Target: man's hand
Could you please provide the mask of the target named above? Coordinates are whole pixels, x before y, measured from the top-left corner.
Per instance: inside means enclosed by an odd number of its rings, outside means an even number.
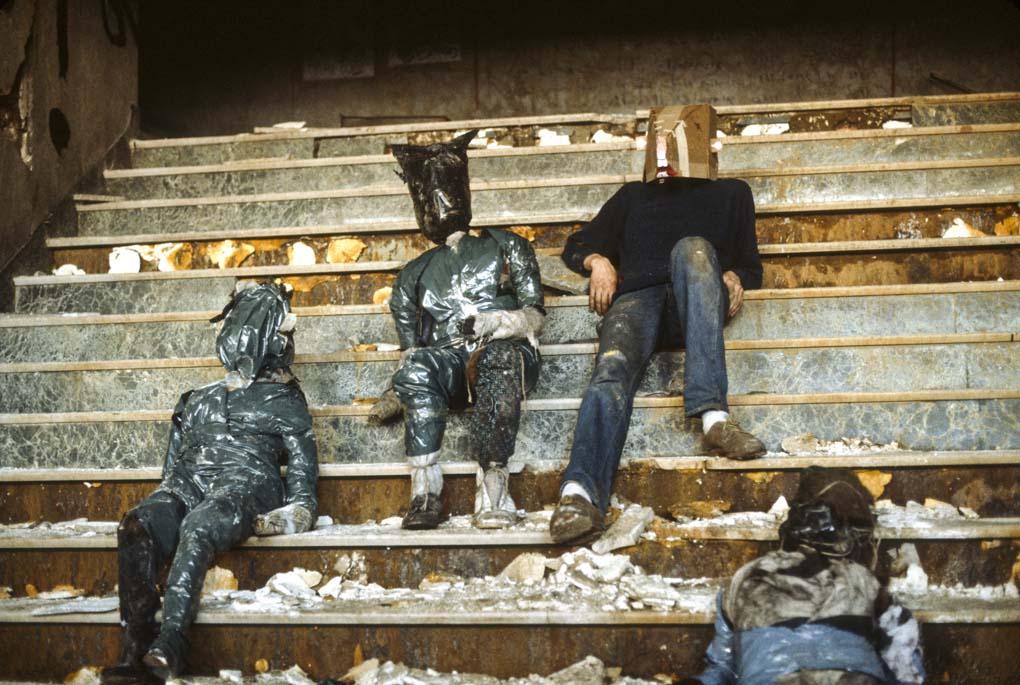
[[[739,277],[734,271],[726,271],[721,275],[729,293],[729,305],[728,316],[731,317],[735,316],[742,306],[744,291]]]
[[[604,315],[610,306],[618,285],[618,274],[611,261],[607,258],[597,254],[588,256],[584,261],[583,267],[591,272],[589,287],[589,309],[596,312],[600,315]]]
[[[257,536],[270,536],[274,535],[303,533],[312,527],[312,514],[308,509],[296,502],[260,515],[255,518],[254,531]]]

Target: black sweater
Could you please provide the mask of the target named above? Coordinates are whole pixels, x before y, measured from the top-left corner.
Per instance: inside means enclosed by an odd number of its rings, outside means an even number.
[[[669,259],[672,248],[680,238],[695,236],[705,238],[715,247],[722,272],[734,270],[746,290],[759,289],[762,284],[762,267],[756,241],[754,201],[750,187],[744,181],[733,179],[706,181],[690,179],[668,179],[662,183],[631,182],[624,185],[605,204],[594,219],[567,239],[562,259],[569,268],[580,274],[589,275],[582,263],[590,254],[599,254],[608,258],[617,269],[620,279],[617,295],[669,282]]]

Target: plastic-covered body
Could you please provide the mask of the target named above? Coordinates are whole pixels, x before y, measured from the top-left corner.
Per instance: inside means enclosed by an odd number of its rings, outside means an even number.
[[[875,609],[881,586],[867,567],[846,560],[829,561],[817,555],[776,551],[746,564],[719,595],[714,638],[706,654],[707,667],[696,679],[705,685],[782,685],[786,683],[858,685],[897,685],[923,682],[923,668],[916,679],[898,680],[880,655],[880,644],[886,641]],[[920,665],[920,646],[908,657]]]

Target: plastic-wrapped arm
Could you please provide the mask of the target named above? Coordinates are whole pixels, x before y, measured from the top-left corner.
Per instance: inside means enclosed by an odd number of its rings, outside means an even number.
[[[284,435],[284,445],[289,455],[286,487],[287,495],[286,504],[299,504],[309,511],[314,521],[317,510],[317,488],[318,466],[317,446],[312,428],[308,428],[304,432]]]
[[[735,638],[733,628],[725,617],[722,601],[722,590],[717,597],[716,607],[717,611],[714,624],[715,634],[705,656],[707,664],[705,669],[694,678],[704,685],[736,685],[736,679],[734,656],[734,642]]]
[[[401,270],[394,283],[389,304],[390,311],[396,328],[401,349],[407,349],[416,345],[418,332],[418,306],[416,288],[421,271],[426,263],[421,262],[419,257]]]
[[[174,471],[181,450],[185,428],[184,410],[187,400],[191,393],[189,392],[182,395],[178,402],[171,419],[171,430],[162,470],[162,480],[167,479]]]
[[[538,262],[531,244],[525,239],[513,234],[507,234],[511,239],[506,243],[505,247],[510,279],[513,285],[517,301],[521,308],[533,308],[544,315],[544,298]]]

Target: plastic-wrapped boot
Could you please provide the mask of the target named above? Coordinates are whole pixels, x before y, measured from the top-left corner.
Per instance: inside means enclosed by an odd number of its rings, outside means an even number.
[[[482,473],[480,469],[476,482],[475,514],[473,520],[475,527],[482,529],[505,528],[514,524],[517,520],[517,509],[509,491],[509,472],[506,466],[492,464]]]
[[[149,534],[137,517],[129,513],[118,528],[118,580],[121,620],[125,627],[122,639],[120,660],[116,666],[104,668],[100,676],[103,684],[112,685],[154,681],[143,664],[143,658],[158,634],[158,626],[155,621],[155,614],[161,604],[156,583],[156,563],[154,545]]]
[[[411,467],[411,494],[412,498],[409,509],[402,522],[402,528],[412,530],[435,529],[441,520],[442,507],[440,496],[443,483],[442,469],[438,464],[438,450],[429,454],[408,457]]]
[[[186,667],[186,659],[189,647],[188,641],[180,630],[164,628],[143,658],[143,663],[154,676],[164,681],[170,680],[180,675]]]

